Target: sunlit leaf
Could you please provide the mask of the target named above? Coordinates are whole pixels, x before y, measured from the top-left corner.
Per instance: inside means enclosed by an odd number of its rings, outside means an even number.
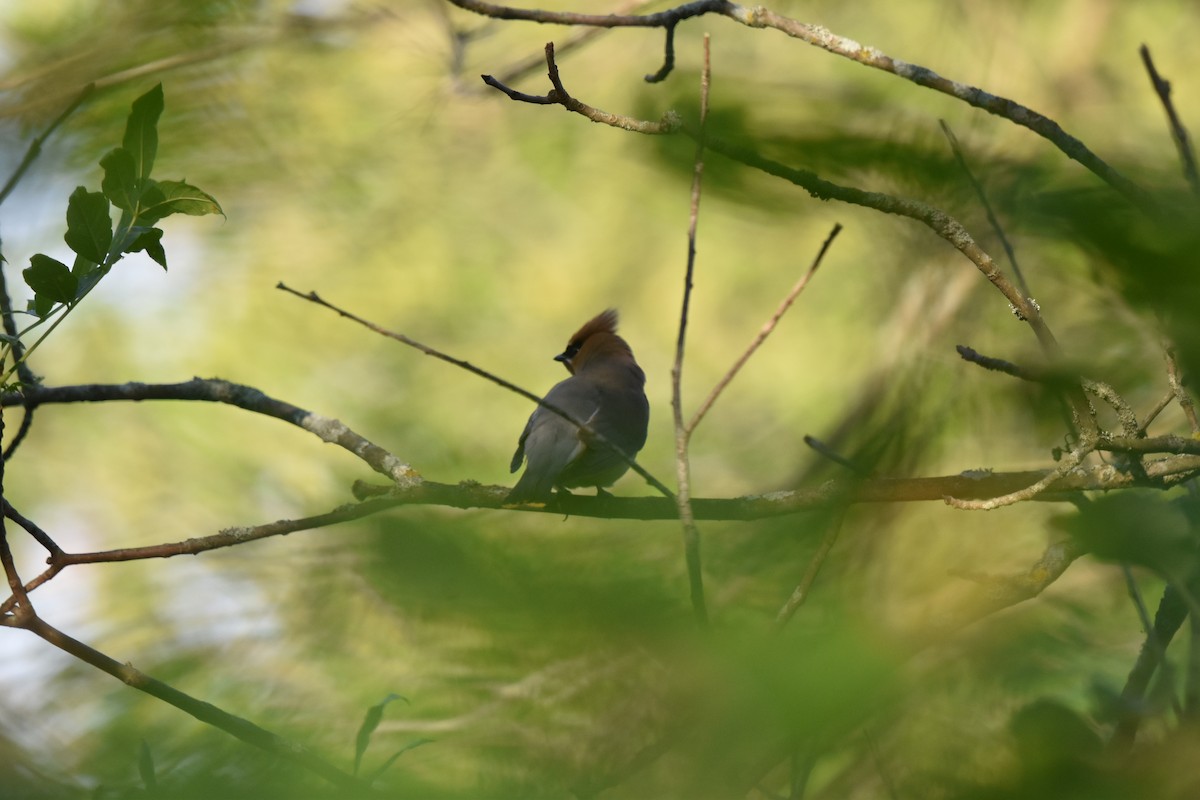
[[[197,216],[212,214],[223,214],[221,207],[211,195],[183,181],[160,181],[156,184],[162,195],[160,199],[143,198],[141,218],[151,221],[156,221],[170,215],[179,213]]]
[[[158,143],[157,122],[164,106],[162,85],[158,84],[133,102],[127,123],[122,146],[132,157],[135,177],[143,179],[148,178],[155,161]]]

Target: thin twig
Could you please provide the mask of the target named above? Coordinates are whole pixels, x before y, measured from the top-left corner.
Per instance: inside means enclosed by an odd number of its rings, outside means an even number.
[[[19,513],[11,504],[4,500],[3,505],[3,516],[15,522],[48,551],[52,557],[63,552],[54,540],[40,527]]]
[[[704,38],[704,62],[701,78],[700,121],[701,130],[694,158],[687,237],[687,257],[675,357],[672,369],[672,403],[675,439],[675,457],[678,488],[676,499],[683,531],[685,555],[694,615],[702,628],[707,626],[708,618],[704,596],[699,532],[696,526],[691,502],[689,446],[690,430],[684,423],[682,405],[682,377],[696,254],[696,240],[704,167],[705,133],[709,107],[711,73],[710,64],[710,40],[707,33]]]
[[[0,562],[3,566],[4,571],[11,594],[16,606],[20,607],[22,616],[32,614],[33,610],[26,592],[26,588],[17,571],[9,543],[7,539],[7,527],[2,516],[0,516]]]
[[[40,154],[45,142],[61,124],[77,110],[91,95],[96,89],[95,83],[89,83],[81,89],[75,97],[61,113],[55,118],[45,130],[31,141],[22,160],[6,182],[0,190],[0,205],[7,199],[28,169]]]
[[[821,264],[826,253],[833,241],[842,229],[841,223],[837,223],[826,238],[809,268],[792,288],[771,317],[763,326],[747,348],[717,383],[686,426],[689,435],[695,430],[720,395],[750,358],[771,334],[781,319],[807,285]]]
[[[649,83],[657,83],[666,79],[674,68],[675,58],[674,38],[676,27],[676,23],[670,23],[665,28],[664,60],[663,64],[657,72],[644,76],[644,80]]]
[[[1139,436],[1146,436],[1148,428],[1159,415],[1176,397],[1176,393],[1173,389],[1169,389],[1156,404],[1148,412],[1139,426],[1138,432]]]
[[[493,80],[503,85],[523,77],[536,70],[545,63],[544,54],[539,54],[520,59],[510,64],[502,71],[495,74]],[[588,27],[558,39],[556,43],[556,55],[562,56],[580,48],[612,30],[599,27]],[[613,13],[619,15],[634,13],[644,7],[651,5],[656,0],[628,0],[614,8]],[[457,77],[462,58],[456,56],[460,48],[459,43],[469,36],[451,31],[456,57],[452,71]]]
[[[1034,498],[1079,465],[1087,455],[1097,448],[1095,444],[1082,444],[1064,457],[1063,463],[1039,480],[1024,488],[1007,494],[985,499],[968,500],[949,496],[944,498],[947,505],[963,510],[992,510]]]
[[[1153,86],[1167,114],[1172,136],[1178,150],[1184,176],[1195,194],[1200,198],[1200,173],[1198,173],[1195,155],[1186,129],[1178,117],[1170,96],[1171,86],[1169,82],[1161,77],[1154,64],[1148,47],[1143,43],[1139,51]]]
[[[1015,251],[1007,237],[1004,230],[994,212],[983,187],[977,179],[968,165],[956,136],[945,120],[939,120],[942,129],[949,142],[954,155],[960,167],[975,191],[978,198],[985,211],[988,220],[1001,243],[1012,266],[1015,277],[1023,293],[1027,298],[1031,296],[1031,291],[1019,266]]]
[[[1183,384],[1174,346],[1167,342],[1164,348],[1164,357],[1166,362],[1168,382],[1174,397],[1184,414],[1194,435],[1200,433],[1200,422],[1192,399]]]
[[[1165,658],[1165,652],[1187,615],[1187,605],[1177,587],[1169,584],[1165,587],[1159,602],[1152,627],[1147,633],[1121,694],[1120,713],[1109,744],[1122,750],[1132,745],[1143,715],[1142,710],[1145,706],[1145,695],[1155,671],[1161,667],[1165,673],[1171,664]]]
[[[782,628],[806,601],[812,586],[824,562],[839,536],[849,506],[842,506],[835,513],[801,580],[785,603],[778,612],[774,622],[776,629]]]
[[[1156,634],[1155,626],[1150,617],[1131,568],[1127,562],[1121,562],[1121,568],[1128,594],[1137,614],[1146,636],[1146,646],[1153,648],[1156,652],[1159,664],[1166,664],[1166,649]],[[1182,707],[1177,696],[1171,691],[1171,699],[1174,710],[1178,716],[1182,716]]]
[[[466,361],[455,358],[404,335],[384,328],[326,301],[314,292],[302,293],[280,282],[276,288],[330,310],[376,333],[416,349],[425,354],[456,366],[528,399],[569,422],[588,435],[591,441],[607,447],[653,487],[666,497],[674,499],[674,494],[665,485],[619,448],[581,421],[573,418],[570,414],[530,392]]]
[[[837,452],[822,440],[810,435],[804,435],[803,440],[804,444],[824,458],[849,470],[851,474],[861,477],[866,477],[870,474],[870,470],[863,467]]]
[[[999,372],[1030,382],[1052,385],[1078,384],[1088,393],[1109,404],[1117,414],[1124,436],[1137,437],[1143,434],[1143,428],[1138,424],[1136,416],[1128,402],[1108,383],[1085,378],[1059,371],[1057,372],[1038,367],[1025,367],[1002,359],[986,356],[964,345],[957,345],[956,350],[963,359],[989,370]]]

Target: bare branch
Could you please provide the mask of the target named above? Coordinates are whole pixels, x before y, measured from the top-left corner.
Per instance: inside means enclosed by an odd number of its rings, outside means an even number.
[[[1138,436],[1145,436],[1148,428],[1163,410],[1169,405],[1172,400],[1176,399],[1176,394],[1173,389],[1169,389],[1158,402],[1147,413],[1138,430]]]
[[[25,587],[16,569],[10,546],[7,537],[7,531],[2,517],[0,517],[0,560],[11,592],[11,596],[15,606],[19,606],[20,610],[16,619],[23,620],[33,614],[33,609],[28,598]],[[5,607],[4,611],[6,614],[9,609]]]
[[[954,475],[912,478],[872,477],[828,481],[816,487],[749,495],[730,499],[691,498],[696,520],[752,521],[826,508],[841,500],[850,503],[885,503],[943,501],[948,496],[964,499],[985,499],[1020,490],[1055,474],[1059,477],[1034,499],[1059,502],[1071,500],[1081,491],[1107,491],[1137,487],[1163,489],[1180,484],[1200,475],[1200,455],[1180,455],[1147,461],[1145,477],[1111,464],[1078,467],[1059,476],[1057,470],[1038,470],[1014,472],[969,471]],[[387,499],[391,505],[435,505],[458,508],[503,508],[508,488],[468,482],[452,485],[426,481],[410,487],[356,483],[355,497]],[[678,520],[678,510],[673,500],[653,496],[633,497],[566,495],[557,507],[529,507],[525,510],[551,514],[613,519],[650,520]]]
[[[5,500],[3,504],[3,516],[15,522],[48,551],[52,557],[63,552],[57,544],[47,533],[34,523],[22,515]]]
[[[821,264],[826,253],[833,241],[843,228],[839,223],[833,227],[807,271],[792,288],[771,317],[763,326],[747,348],[718,382],[696,412],[687,426],[689,434],[696,428],[720,395],[750,358],[770,335],[784,315],[807,285]]]
[[[1085,391],[1110,405],[1116,413],[1125,436],[1136,437],[1142,435],[1142,430],[1132,409],[1120,394],[1110,385],[1104,382],[1084,378],[1061,371],[1053,371],[1038,367],[1025,367],[997,358],[985,356],[967,346],[959,345],[955,349],[963,359],[989,370],[1000,372],[1026,381],[1051,385],[1079,384]]]
[[[1195,155],[1186,129],[1178,117],[1171,96],[1171,84],[1161,77],[1154,64],[1148,47],[1143,43],[1139,51],[1154,89],[1166,111],[1172,136],[1178,150],[1184,176],[1195,194],[1200,198],[1200,174],[1197,170]]]
[[[939,120],[942,129],[949,142],[954,155],[960,167],[968,179],[985,211],[988,221],[997,235],[1013,269],[1017,281],[1024,295],[1029,298],[1032,294],[1020,268],[1014,249],[1008,239],[988,199],[983,187],[975,177],[967,162],[956,136],[945,120]]]
[[[190,381],[174,384],[148,384],[133,382],[122,384],[98,384],[52,387],[37,385],[25,388],[19,393],[10,393],[0,396],[0,406],[25,405],[32,408],[53,403],[159,400],[182,400],[224,403],[281,420],[297,426],[317,436],[323,441],[340,446],[362,460],[374,470],[398,483],[412,482],[421,478],[413,468],[382,448],[356,433],[338,420],[322,416],[269,396],[255,388],[218,379],[194,378]]]
[[[80,564],[107,563],[169,558],[180,555],[193,555],[271,537],[331,526],[375,514],[390,508],[393,504],[376,501],[345,505],[326,513],[294,520],[280,520],[256,526],[229,528],[212,535],[149,546],[80,553],[62,553],[49,559],[52,565],[63,567]]]
[[[665,27],[664,61],[662,67],[655,73],[644,76],[644,80],[649,83],[656,83],[665,80],[673,69],[675,61],[674,37],[676,26],[675,22]],[[708,42],[708,34],[705,34],[705,41]],[[706,66],[707,64],[707,49],[706,51]]]
[[[704,167],[704,152],[711,83],[710,38],[704,35],[704,64],[701,77],[700,129],[694,160],[693,178],[690,197],[685,275],[675,354],[672,370],[672,405],[674,425],[675,457],[678,488],[676,500],[683,529],[685,556],[689,577],[693,610],[699,624],[703,627],[707,626],[707,612],[705,607],[700,550],[700,537],[691,508],[690,466],[688,447],[691,430],[684,424],[682,404],[682,375],[696,255],[696,240]]]
[[[552,90],[544,96],[526,94],[506,86],[491,75],[481,75],[484,83],[504,93],[513,100],[540,105],[561,105],[569,111],[579,114],[595,122],[633,132],[654,135],[674,133],[681,125],[677,115],[670,111],[666,112],[658,122],[647,121],[604,111],[586,104],[570,96],[562,83],[554,57],[554,43],[549,41],[544,48]]]
[[[745,6],[725,0],[703,0],[687,3],[666,11],[645,15],[596,15],[523,9],[477,0],[448,0],[458,7],[493,18],[570,25],[605,27],[665,27],[706,13],[716,13],[749,27],[772,28],[817,47],[860,64],[892,74],[923,87],[945,94],[1026,128],[1049,141],[1067,156],[1078,162],[1137,205],[1144,207],[1150,204],[1145,191],[1107,164],[1076,138],[1067,133],[1053,120],[1014,101],[944,77],[927,68],[890,57],[877,49],[835,34],[822,26],[809,24],[777,14],[761,5]]]
[[[1185,416],[1194,435],[1200,434],[1200,422],[1192,398],[1183,384],[1174,346],[1167,342],[1164,347],[1164,357],[1166,362],[1168,381],[1173,397],[1179,405]]]
[[[1159,437],[1143,438],[1115,437],[1101,440],[1096,446],[1097,450],[1132,453],[1169,453],[1195,455],[1200,455],[1200,440],[1181,436],[1168,435]]]
[[[1064,456],[1063,461],[1059,466],[1032,484],[1016,491],[990,498],[970,500],[948,496],[945,499],[946,504],[961,510],[992,510],[1005,506],[1032,499],[1043,492],[1075,468],[1095,449],[1094,445],[1080,444],[1076,449]]]

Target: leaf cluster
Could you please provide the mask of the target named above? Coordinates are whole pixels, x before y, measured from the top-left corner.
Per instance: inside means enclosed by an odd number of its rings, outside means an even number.
[[[158,180],[151,177],[158,150],[157,124],[164,107],[163,89],[160,83],[133,102],[121,145],[110,150],[98,161],[104,172],[99,191],[90,191],[82,185],[74,189],[67,202],[65,243],[76,255],[71,266],[43,253],[34,254],[22,276],[34,294],[26,310],[38,319],[21,334],[27,333],[58,313],[68,314],[126,254],[144,252],[165,270],[168,262],[162,242],[163,232],[157,223],[174,214],[200,215],[224,214],[218,202],[209,194],[183,180]],[[114,206],[120,213],[114,227],[112,210]],[[49,329],[31,346],[30,351],[49,333]],[[5,347],[12,347],[16,342],[8,340]]]

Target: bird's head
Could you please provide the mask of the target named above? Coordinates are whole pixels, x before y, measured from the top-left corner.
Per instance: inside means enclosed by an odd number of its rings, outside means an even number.
[[[630,346],[616,333],[618,318],[617,310],[609,308],[583,325],[570,339],[564,351],[554,358],[564,364],[570,373],[577,374],[589,364],[601,363],[609,359],[634,361]]]

